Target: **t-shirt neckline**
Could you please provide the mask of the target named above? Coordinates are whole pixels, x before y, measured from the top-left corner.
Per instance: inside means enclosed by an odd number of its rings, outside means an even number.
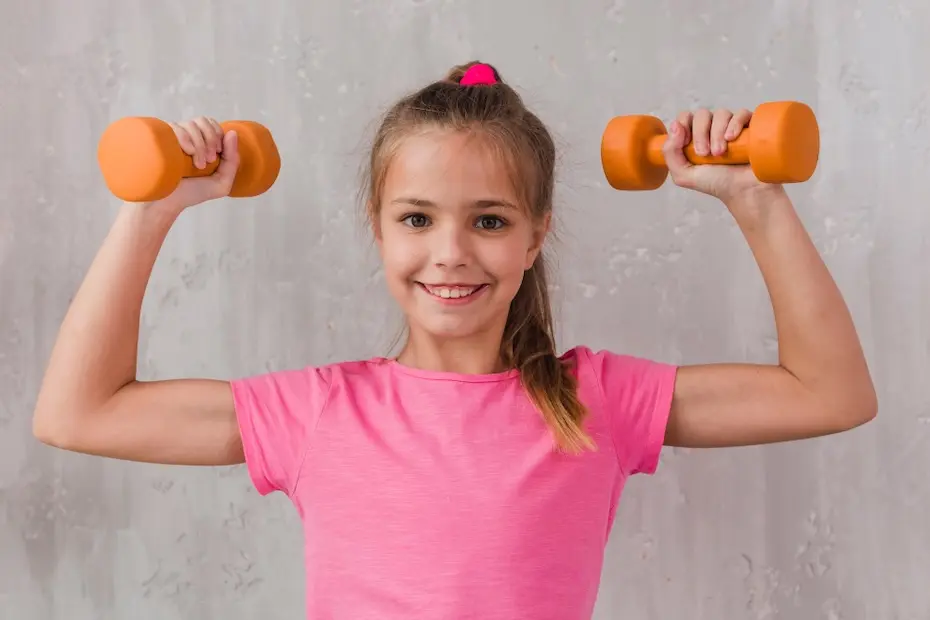
[[[473,374],[423,369],[404,365],[393,358],[375,358],[380,363],[386,364],[393,370],[416,377],[434,380],[478,383],[487,382],[505,381],[519,376],[519,370],[515,368],[495,373]]]

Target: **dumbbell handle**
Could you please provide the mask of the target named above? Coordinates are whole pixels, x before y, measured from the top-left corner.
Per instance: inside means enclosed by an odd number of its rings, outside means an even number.
[[[695,150],[693,142],[689,142],[683,150],[685,157],[691,164],[698,165],[706,164],[715,165],[745,165],[750,163],[749,151],[750,137],[750,130],[747,126],[737,138],[727,143],[727,151],[722,155],[717,156],[711,155],[699,155]],[[667,166],[664,154],[663,148],[668,138],[666,135],[659,135],[649,139],[646,151],[646,156],[649,163],[658,166]]]

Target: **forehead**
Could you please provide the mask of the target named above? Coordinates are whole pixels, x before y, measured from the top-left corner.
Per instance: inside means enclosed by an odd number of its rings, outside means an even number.
[[[392,196],[403,194],[436,201],[499,197],[516,204],[517,200],[511,171],[504,158],[490,139],[476,132],[454,132],[437,130],[411,136],[404,139],[392,159],[385,178],[384,191],[386,201],[390,202]]]

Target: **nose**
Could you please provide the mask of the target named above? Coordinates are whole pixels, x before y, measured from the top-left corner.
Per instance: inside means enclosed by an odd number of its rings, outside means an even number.
[[[448,225],[434,231],[431,250],[433,255],[434,262],[437,267],[454,268],[467,265],[471,256],[471,243],[468,231],[457,225]]]

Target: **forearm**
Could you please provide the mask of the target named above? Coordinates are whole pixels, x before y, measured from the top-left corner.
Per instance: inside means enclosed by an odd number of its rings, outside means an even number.
[[[851,406],[874,409],[874,389],[855,327],[843,297],[800,220],[790,200],[781,187],[762,188],[727,205],[744,235],[759,266],[770,296],[774,312],[779,348],[779,364],[805,387],[816,400],[843,408]]]
[[[180,211],[164,203],[149,204],[126,204],[122,206],[113,225],[90,267],[63,321],[47,367],[35,410],[37,428],[52,429],[101,408],[123,387],[135,380],[138,347],[139,325],[143,298],[155,261],[169,229]]]

